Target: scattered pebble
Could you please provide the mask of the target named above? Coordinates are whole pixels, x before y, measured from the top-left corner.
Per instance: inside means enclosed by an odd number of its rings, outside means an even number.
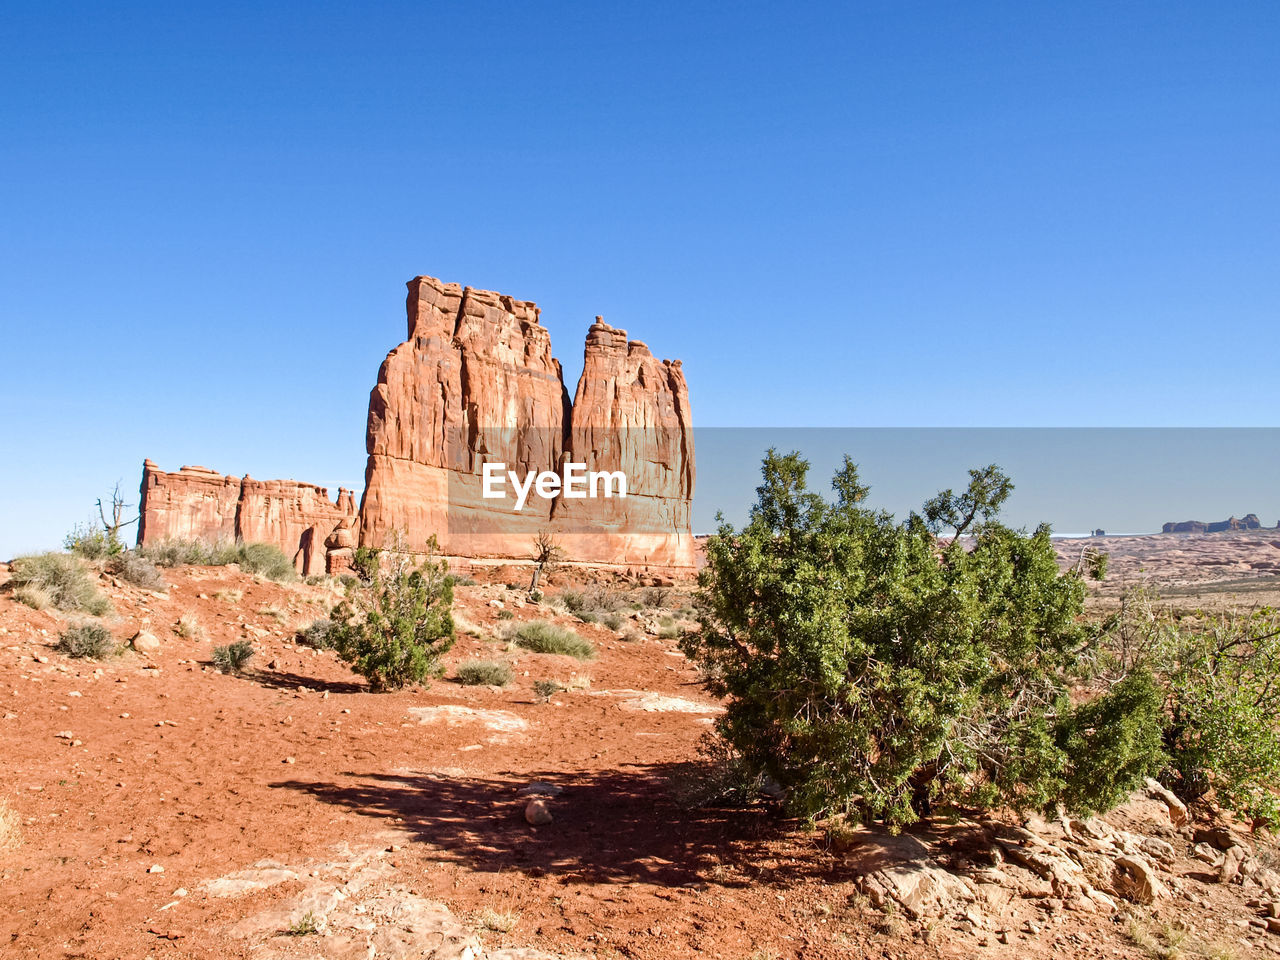
[[[147,872],[150,874],[159,874],[164,872],[164,867],[158,864],[154,864],[148,868]]]

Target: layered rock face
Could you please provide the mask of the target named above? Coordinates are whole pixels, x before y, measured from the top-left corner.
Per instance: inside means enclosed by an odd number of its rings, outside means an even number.
[[[168,539],[191,539],[212,542],[266,542],[281,547],[302,574],[317,574],[327,571],[327,540],[340,527],[350,530],[357,516],[352,491],[340,487],[337,503],[330,500],[326,488],[290,480],[257,481],[249,477],[226,476],[204,467],[186,466],[173,473],[162,471],[153,461],[145,460],[141,490],[138,544],[145,545]]]
[[[535,304],[422,276],[408,283],[408,339],[386,356],[370,398],[367,437],[366,488],[360,511],[360,544],[382,547],[400,531],[411,548],[421,549],[434,534],[443,553],[458,556],[528,558],[537,534],[550,531],[571,560],[644,567],[690,567],[695,564],[689,514],[695,476],[688,390],[678,361],[657,361],[646,346],[598,320],[587,335],[583,373],[572,405]],[[485,499],[482,488],[482,465],[498,462],[522,477],[531,472],[560,471],[568,460],[586,463],[590,471],[624,471],[629,485],[626,499],[530,497],[520,512],[507,500]]]

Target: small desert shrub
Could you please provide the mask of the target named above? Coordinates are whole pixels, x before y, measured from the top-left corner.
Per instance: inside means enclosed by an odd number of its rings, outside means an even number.
[[[514,619],[514,612],[508,609],[500,609],[497,615],[499,620],[509,621]]]
[[[334,645],[332,634],[333,630],[333,622],[326,618],[316,620],[298,632],[296,638],[298,644],[320,650],[332,649]]]
[[[174,631],[180,638],[195,640],[202,639],[206,634],[203,626],[195,615],[189,613],[181,616],[175,625]]]
[[[561,654],[572,656],[580,660],[594,659],[595,649],[591,643],[572,631],[544,621],[531,621],[514,628],[511,635],[517,645],[536,653]]]
[[[27,584],[16,587],[12,593],[14,600],[37,610],[43,610],[53,605],[53,597],[47,590],[33,584]]]
[[[155,564],[135,550],[120,553],[112,557],[106,564],[106,571],[122,580],[144,589],[159,592],[168,591],[168,585]]]
[[[1221,616],[1194,627],[1164,623],[1151,657],[1170,718],[1162,733],[1169,764],[1161,778],[1186,801],[1198,800],[1212,789],[1216,803],[1260,826],[1274,827],[1280,823],[1280,696],[1274,680],[1280,669],[1280,613],[1266,608],[1245,616]]]
[[[119,651],[120,647],[106,628],[98,624],[87,623],[69,627],[61,633],[55,649],[68,656],[75,658],[101,660],[115,655]]]
[[[238,546],[238,563],[242,570],[252,573],[257,573],[277,582],[291,582],[297,578],[297,573],[291,560],[276,546],[264,543],[245,543]]]
[[[291,925],[287,931],[287,935],[292,936],[306,936],[318,934],[320,931],[320,924],[313,911],[308,910],[302,917]]]
[[[255,655],[251,642],[247,640],[238,640],[231,644],[214,648],[212,656],[213,662],[219,671],[225,674],[238,675],[242,673],[247,662]]]
[[[586,608],[586,598],[582,591],[571,589],[567,589],[560,592],[557,596],[556,600],[565,610],[571,613],[578,613]]]
[[[478,638],[483,637],[483,632],[482,628],[467,617],[460,611],[455,610],[453,613],[453,618],[456,631],[461,634]]]
[[[219,565],[214,558],[220,551],[234,551],[234,548],[223,544],[211,544],[203,541],[172,538],[142,545],[137,549],[140,554],[157,565],[163,567],[174,567],[184,565]]]
[[[108,600],[100,593],[83,561],[71,554],[48,552],[14,559],[11,581],[15,589],[28,586],[37,588],[47,594],[52,605],[63,610],[84,612],[94,616],[103,616],[111,609]]]
[[[291,582],[298,576],[290,559],[276,546],[264,543],[213,543],[197,540],[169,539],[141,547],[137,552],[159,566],[168,567],[191,565],[224,566],[237,563],[246,572],[259,574],[280,582]]]
[[[288,618],[287,612],[275,606],[267,606],[258,610],[259,616],[269,617],[274,619],[283,624]]]
[[[67,550],[76,555],[89,560],[101,560],[119,553],[124,549],[118,537],[113,537],[96,522],[84,525],[77,525],[64,539],[64,545]]]
[[[623,617],[619,614],[610,612],[605,614],[601,618],[601,623],[610,630],[616,631],[620,629],[625,621]]]
[[[670,589],[665,587],[653,587],[646,590],[643,595],[643,602],[645,607],[650,608],[665,608],[669,601],[671,594]]]
[[[380,568],[368,592],[343,601],[332,613],[334,646],[355,672],[365,677],[374,691],[400,688],[441,674],[440,658],[455,642],[455,630],[451,612],[453,596],[445,563],[429,561],[417,566],[412,556],[399,547],[386,551],[389,558],[384,570]],[[434,553],[434,537],[429,550]]]
[[[451,574],[447,576],[452,586],[473,586],[478,583],[473,577],[466,575],[457,575]]]
[[[558,682],[551,680],[540,679],[535,681],[532,686],[535,694],[541,702],[549,702],[552,696],[558,692],[562,692],[565,688]]]
[[[581,610],[576,612],[575,617],[581,622],[591,624],[599,623],[599,616],[595,611],[589,610]]]
[[[375,548],[361,546],[356,548],[353,554],[351,568],[356,577],[363,583],[370,584],[375,580],[379,572],[380,556],[381,551]]]
[[[467,661],[458,665],[456,672],[456,678],[462,685],[485,685],[505,687],[513,681],[513,673],[509,665],[494,661]]]
[[[659,623],[658,637],[662,639],[677,639],[682,635],[682,631],[671,617],[662,617]]]
[[[226,589],[218,591],[214,594],[214,598],[220,600],[234,604],[238,604],[243,599],[243,591],[238,589]]]
[[[619,639],[626,642],[635,642],[643,639],[643,634],[635,625],[629,625],[620,632]]]
[[[520,914],[508,911],[501,912],[490,909],[484,909],[475,916],[480,927],[491,932],[508,933],[512,931],[519,922]]]

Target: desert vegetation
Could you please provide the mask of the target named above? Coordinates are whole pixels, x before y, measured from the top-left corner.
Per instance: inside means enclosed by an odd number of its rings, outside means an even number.
[[[109,612],[111,603],[100,592],[90,569],[82,559],[72,554],[49,552],[16,558],[13,562],[11,583],[15,598],[33,608],[53,607],[65,611],[101,616]]]
[[[448,578],[446,564],[430,559],[418,564],[409,553],[398,549],[384,551],[382,562],[367,590],[339,603],[331,615],[332,626],[328,634],[334,647],[355,672],[365,677],[374,691],[395,690],[411,683],[421,683],[441,673],[440,659],[452,646],[456,637],[452,618],[453,586]]]
[[[298,576],[291,560],[276,546],[263,543],[209,543],[198,540],[169,539],[140,547],[137,552],[144,558],[161,567],[188,565],[224,566],[235,564],[248,573],[258,574],[278,582],[291,582]]]
[[[1009,529],[997,517],[1013,485],[996,466],[972,471],[966,490],[943,492],[901,522],[864,506],[868,491],[849,460],[834,478],[832,501],[809,490],[802,457],[769,453],[756,503],[743,529],[724,524],[707,544],[707,567],[700,578],[703,630],[686,636],[682,645],[728,708],[716,728],[745,778],[766,777],[780,786],[793,813],[884,822],[895,830],[933,813],[1005,807],[1017,810],[1064,808],[1082,814],[1110,809],[1152,774],[1191,798],[1214,786],[1222,800],[1264,824],[1273,821],[1277,775],[1275,668],[1276,621],[1270,613],[1189,630],[1149,619],[1135,643],[1132,623],[1091,624],[1084,616],[1085,571],[1098,562],[1060,570],[1046,528],[1028,532]],[[1122,661],[1113,654],[1119,632],[1129,641]]]
[[[481,661],[473,660],[460,663],[456,669],[456,678],[459,683],[465,685],[488,685],[502,687],[508,686],[514,679],[513,672],[509,664],[495,661]]]
[[[101,660],[114,656],[119,652],[120,646],[106,627],[96,623],[84,623],[69,627],[61,633],[55,648],[59,652],[73,658]]]
[[[592,659],[596,654],[595,648],[590,642],[571,630],[546,621],[536,620],[511,626],[507,636],[518,646],[535,653],[568,655],[580,660]]]
[[[232,675],[239,675],[243,673],[247,664],[255,655],[252,643],[247,640],[239,640],[232,643],[214,647],[212,654],[212,660],[216,668],[222,673]]]

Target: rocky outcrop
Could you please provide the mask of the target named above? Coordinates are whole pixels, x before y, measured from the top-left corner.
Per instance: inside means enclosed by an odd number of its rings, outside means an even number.
[[[141,546],[168,539],[202,540],[208,542],[266,542],[280,547],[303,575],[326,572],[326,540],[344,523],[349,531],[356,515],[353,492],[340,487],[337,503],[330,500],[326,488],[290,480],[257,481],[249,477],[226,476],[201,466],[184,466],[177,472],[164,472],[151,460],[144,461],[138,542]]]
[[[1207,523],[1200,521],[1168,522],[1164,524],[1162,532],[1167,533],[1210,533],[1243,530],[1257,530],[1263,528],[1256,514],[1251,513],[1240,519],[1233,516],[1227,520]]]
[[[349,567],[355,546],[384,547],[402,534],[405,547],[420,552],[434,536],[442,554],[467,558],[531,559],[536,538],[549,534],[565,559],[648,572],[696,566],[690,525],[695,469],[689,394],[680,362],[657,359],[645,344],[596,318],[586,337],[583,372],[572,404],[535,303],[420,276],[408,283],[406,340],[387,355],[370,396],[366,435],[366,484],[358,515],[350,491],[342,489],[335,505],[324,488],[292,481],[258,481],[191,466],[168,474],[148,460],[144,466],[139,544],[168,538],[261,541],[281,546],[304,573],[339,573]],[[531,494],[518,509],[509,482],[502,498],[485,497],[484,466],[502,464],[503,476],[569,475],[571,462],[586,472],[619,473],[626,477],[626,495],[569,498]]]
[[[645,345],[597,319],[587,335],[583,372],[572,404],[535,304],[422,276],[408,282],[408,338],[387,355],[369,400],[366,487],[361,507],[359,543],[381,547],[399,530],[410,548],[421,549],[434,534],[443,553],[467,557],[529,558],[535,536],[550,531],[568,559],[633,567],[693,567],[694,556],[690,525],[694,464],[688,392],[679,361],[657,360]],[[627,498],[531,498],[517,511],[512,500],[484,498],[481,473],[485,463],[500,463],[520,476],[545,471],[562,474],[568,461],[585,463],[590,471],[624,471],[628,482]]]

